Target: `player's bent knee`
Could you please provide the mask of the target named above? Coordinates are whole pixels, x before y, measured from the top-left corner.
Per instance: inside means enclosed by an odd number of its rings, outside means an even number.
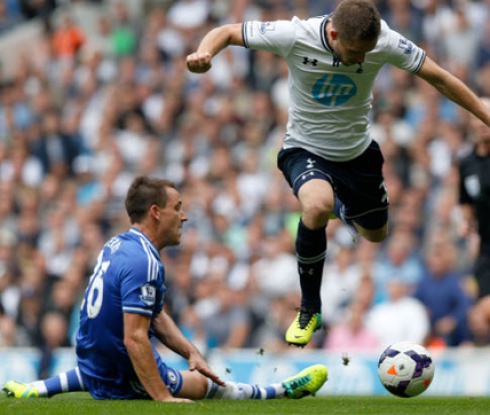
[[[313,218],[322,219],[320,218],[328,219],[333,209],[333,203],[329,203],[329,201],[325,200],[318,200],[303,204],[303,213]]]
[[[180,398],[183,398],[197,400],[204,399],[206,396],[208,385],[208,378],[203,375],[197,371],[182,370],[181,373],[183,378],[183,382],[181,391],[176,395]]]

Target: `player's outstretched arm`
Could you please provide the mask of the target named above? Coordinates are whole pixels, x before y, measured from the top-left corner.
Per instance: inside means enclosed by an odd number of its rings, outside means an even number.
[[[218,27],[207,33],[200,43],[197,51],[187,56],[186,60],[188,69],[192,72],[199,73],[203,73],[209,70],[212,65],[212,58],[224,48],[230,45],[244,46],[242,31],[242,23],[230,24]]]
[[[192,402],[191,400],[173,397],[161,378],[157,366],[153,353],[148,334],[150,323],[150,318],[144,315],[129,313],[124,313],[124,344],[127,350],[136,373],[142,385],[152,399],[159,401],[172,402]]]
[[[483,102],[472,90],[456,77],[441,67],[427,56],[425,61],[417,75],[428,82],[438,90],[442,94],[483,121],[486,125],[490,126],[490,112],[488,108]]]
[[[224,386],[225,382],[216,375],[209,366],[199,351],[183,334],[169,315],[162,310],[158,316],[154,321],[153,326],[156,335],[160,341],[172,350],[188,360],[189,368],[190,372],[196,370],[216,383],[220,385]]]

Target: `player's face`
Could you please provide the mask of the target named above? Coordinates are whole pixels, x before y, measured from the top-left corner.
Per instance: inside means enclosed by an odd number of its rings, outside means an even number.
[[[169,188],[167,189],[168,195],[166,206],[160,209],[160,216],[159,235],[163,246],[168,246],[177,245],[180,243],[183,223],[188,220],[186,215],[182,208],[182,202],[180,194],[176,189]]]
[[[336,37],[333,41],[332,47],[340,59],[343,64],[347,66],[355,64],[359,64],[364,62],[366,54],[374,49],[376,45],[377,41],[353,40],[354,41],[343,40],[339,37]]]

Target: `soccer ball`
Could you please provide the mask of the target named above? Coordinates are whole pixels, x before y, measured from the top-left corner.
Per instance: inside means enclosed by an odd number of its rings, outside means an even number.
[[[380,357],[378,364],[378,375],[381,382],[388,391],[397,396],[406,398],[417,396],[426,390],[430,384],[434,376],[434,365],[430,353],[421,345],[409,342],[398,342],[386,348]]]

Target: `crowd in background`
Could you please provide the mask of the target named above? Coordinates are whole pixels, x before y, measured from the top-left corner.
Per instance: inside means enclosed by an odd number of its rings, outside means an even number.
[[[0,346],[32,346],[41,348],[48,363],[51,350],[72,345],[77,326],[79,304],[97,256],[107,238],[130,227],[124,208],[124,195],[133,177],[142,174],[164,177],[178,184],[188,218],[180,246],[161,252],[167,275],[167,308],[184,332],[204,350],[213,347],[256,347],[271,351],[285,349],[284,333],[296,314],[301,299],[293,244],[300,208],[276,165],[276,155],[281,146],[288,112],[287,66],[273,54],[232,47],[218,55],[210,72],[201,76],[186,71],[185,56],[195,50],[202,36],[215,25],[254,19],[265,20],[322,15],[334,10],[335,2],[298,0],[227,1],[183,0],[151,3],[143,18],[132,18],[123,2],[113,1],[97,22],[97,33],[86,34],[68,12],[47,23],[35,54],[15,56],[15,75],[0,80]],[[374,93],[371,129],[385,156],[384,172],[390,200],[389,237],[380,245],[356,239],[338,219],[328,224],[328,248],[322,292],[325,329],[317,332],[310,347],[348,351],[353,349],[380,350],[390,342],[405,339],[433,345],[488,345],[489,335],[474,332],[466,317],[476,296],[472,267],[478,244],[476,235],[463,239],[458,231],[458,159],[472,149],[469,115],[418,78],[388,66],[381,71]],[[427,50],[430,56],[459,77],[481,96],[490,96],[490,1],[378,0],[379,11],[390,26]],[[1,6],[17,2],[4,0]]]

